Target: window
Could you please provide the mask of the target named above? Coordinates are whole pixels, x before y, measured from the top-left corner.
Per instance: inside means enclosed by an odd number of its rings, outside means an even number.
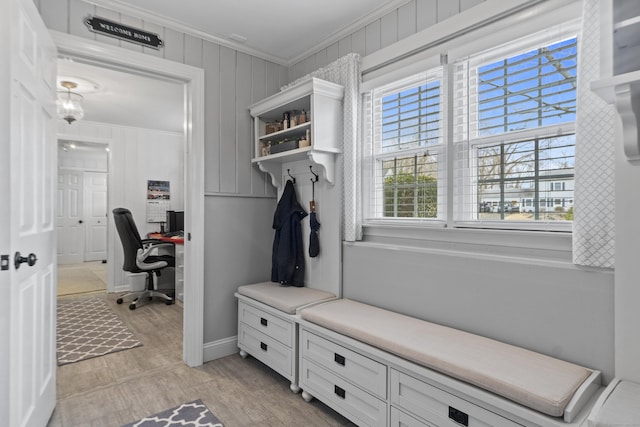
[[[442,151],[443,141],[441,126],[442,119],[441,72],[437,71],[430,73],[424,73],[401,82],[375,90],[370,96],[368,102],[373,132],[370,136],[372,160],[371,179],[374,184],[370,199],[369,210],[371,218],[397,219],[406,218],[435,219],[442,217],[439,208],[439,189],[442,184],[440,155]]]
[[[376,221],[408,221],[451,226],[492,227],[517,229],[570,230],[573,213],[577,60],[577,38],[566,32],[566,24],[562,33],[546,31],[451,63],[373,90],[364,96],[366,137],[368,141],[366,171],[365,219]],[[447,186],[447,177],[453,177],[452,185]]]
[[[467,176],[459,181],[461,195],[456,217],[458,221],[506,221],[531,222],[540,221],[561,223],[571,219],[570,209],[573,204],[573,192],[575,145],[574,123],[576,111],[577,41],[575,37],[526,49],[509,54],[509,47],[504,47],[455,64],[464,73],[459,73],[466,81],[460,86],[468,88],[468,98],[465,104],[474,114],[462,112],[468,115],[465,121],[468,127],[457,140],[460,154],[466,154],[469,170],[458,174]],[[495,58],[500,51],[507,53]],[[487,209],[490,204],[498,208]]]

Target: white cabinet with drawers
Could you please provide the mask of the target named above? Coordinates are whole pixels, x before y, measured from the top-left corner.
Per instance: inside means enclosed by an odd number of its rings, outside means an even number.
[[[430,422],[434,425],[445,427],[469,426],[488,427],[510,427],[520,425],[493,413],[418,379],[397,370],[390,369],[390,403],[400,409]],[[431,425],[426,423],[417,425]]]
[[[425,427],[582,427],[590,409],[598,394],[597,392],[571,422],[566,422],[560,417],[551,417],[479,388],[414,363],[383,350],[356,340],[303,319],[299,319],[299,385],[302,390],[302,397],[308,401],[316,398],[360,426]]]
[[[250,354],[290,381],[290,388],[294,393],[300,390],[297,384],[297,341],[295,316],[287,314],[264,304],[236,294],[238,298],[238,345],[242,358]]]
[[[387,367],[383,364],[369,358],[340,345],[302,329],[300,341],[300,385],[303,390],[303,398],[308,401],[315,396],[323,402],[362,426],[387,426]]]

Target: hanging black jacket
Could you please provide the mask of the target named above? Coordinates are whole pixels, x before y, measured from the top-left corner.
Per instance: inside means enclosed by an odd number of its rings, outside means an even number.
[[[273,247],[271,281],[286,285],[300,287],[304,286],[304,274],[305,270],[304,259],[304,250],[302,240],[301,220],[307,216],[307,212],[298,203],[293,182],[288,180],[274,215],[273,226],[275,233]]]

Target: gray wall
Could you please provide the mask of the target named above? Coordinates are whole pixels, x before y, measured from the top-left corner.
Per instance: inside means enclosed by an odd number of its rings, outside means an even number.
[[[613,353],[614,338],[613,309],[614,302],[613,287],[614,276],[612,272],[582,269],[567,262],[550,262],[472,254],[463,252],[430,250],[360,243],[343,245],[343,296],[430,321],[506,342],[603,371],[607,381],[612,379],[614,366]]]
[[[251,122],[248,110],[250,104],[276,92],[287,82],[287,71],[285,67],[183,33],[90,4],[80,0],[34,0],[46,25],[50,29],[152,55],[205,69],[205,216],[206,226],[205,247],[205,314],[204,343],[236,335],[236,303],[232,293],[238,285],[269,279],[270,267],[256,261],[254,270],[246,267],[246,253],[255,254],[263,250],[270,250],[272,239],[271,221],[264,219],[271,217],[275,208],[275,191],[263,174],[251,164],[252,151]],[[156,50],[91,33],[83,23],[83,18],[91,14],[158,33],[165,44],[164,48]],[[237,226],[246,226],[255,231],[257,226],[264,227],[264,232],[254,232],[252,240],[242,240],[253,247],[228,243],[238,238]],[[228,196],[244,196],[237,200]],[[218,259],[225,259],[226,263],[220,263]]]
[[[207,294],[213,296],[206,300],[204,318],[207,326],[205,342],[211,342],[235,336],[237,332],[237,303],[233,295],[239,285],[269,280],[271,265],[271,243],[273,239],[272,225],[275,200],[266,198],[228,197],[207,197],[204,205],[209,219],[205,225],[207,240],[213,242],[205,247],[205,259],[204,274],[207,281]]]
[[[445,20],[483,2],[485,0],[413,0],[346,36],[327,47],[320,50],[289,67],[289,77],[292,81],[334,61],[348,53],[356,53],[365,56]]]
[[[521,346],[602,371],[607,382],[614,376],[614,273],[609,270],[586,270],[572,264],[570,254],[563,254],[554,260],[549,260],[548,250],[545,257],[530,255],[522,247],[518,251],[524,258],[510,257],[511,249],[501,256],[483,258],[487,252],[449,242],[440,242],[435,245],[425,241],[418,249],[415,242],[392,239],[380,243],[375,237],[367,236],[365,227],[365,242],[343,245],[343,296],[413,316]],[[288,68],[292,81],[352,51],[365,56],[474,6],[483,1],[414,0]]]

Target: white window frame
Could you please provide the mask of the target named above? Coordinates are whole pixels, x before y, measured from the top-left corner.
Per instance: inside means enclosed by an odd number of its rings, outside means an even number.
[[[453,85],[453,64],[432,68],[429,72],[441,69],[441,108],[442,120],[441,133],[444,140],[437,148],[438,158],[438,219],[412,218],[403,219],[375,217],[370,206],[370,199],[373,193],[375,166],[375,158],[371,154],[372,146],[371,140],[365,145],[363,167],[363,224],[366,233],[366,227],[381,227],[422,228],[426,227],[471,228],[491,229],[513,231],[560,231],[571,232],[572,222],[535,220],[522,221],[502,220],[493,221],[481,220],[454,220],[453,213],[460,209],[459,197],[455,195],[457,190],[454,183],[460,177],[452,178],[456,171],[453,158],[458,155],[454,141],[454,118],[453,110],[456,100],[453,95],[455,89],[448,84]],[[500,49],[500,44],[487,48],[481,62],[486,63],[522,53],[540,46],[575,36],[578,32],[579,20],[548,29],[533,31],[528,35],[502,45],[509,45],[507,50]],[[465,161],[470,163],[469,151],[486,144],[500,140],[505,141],[513,141],[554,136],[560,132],[564,134],[575,133],[575,122],[561,124],[520,131],[517,136],[501,134],[478,138],[470,142]],[[418,82],[418,78],[414,75],[392,83],[387,83],[377,90],[386,90],[389,94],[394,87],[396,93],[402,90],[402,81],[408,82],[404,87],[411,87],[411,82]],[[372,122],[366,118],[363,121],[363,135],[367,136],[371,130],[365,127]],[[381,155],[376,158],[393,157],[395,153]],[[429,152],[435,152],[437,147],[429,148]],[[379,79],[388,82],[390,77]]]
[[[575,134],[575,122],[570,122],[486,136],[471,137],[472,133],[477,133],[478,129],[471,129],[469,123],[471,119],[467,117],[468,128],[463,132],[457,131],[453,137],[456,141],[454,149],[457,156],[464,155],[462,162],[467,165],[468,170],[463,172],[461,167],[454,169],[456,186],[454,189],[455,209],[456,214],[470,207],[470,200],[475,200],[475,194],[461,194],[466,188],[472,191],[471,177],[476,175],[477,166],[476,164],[477,156],[473,154],[478,148],[495,144],[506,143],[563,135]],[[580,43],[579,33],[579,21],[575,20],[565,24],[536,32],[500,46],[496,46],[474,55],[466,62],[467,69],[476,69],[486,64],[527,52],[538,47],[576,37]],[[572,221],[532,220],[524,221],[502,220],[456,219],[450,225],[454,227],[472,227],[498,229],[503,230],[572,231]],[[468,144],[466,150],[460,148],[464,143]],[[458,120],[450,110],[452,120]],[[480,123],[477,119],[473,123]],[[455,67],[454,63],[449,67]],[[465,184],[459,184],[462,180]],[[454,84],[459,85],[457,80]]]
[[[446,113],[446,86],[444,68],[439,66],[379,87],[365,95],[364,105],[363,134],[367,140],[364,151],[363,174],[364,178],[363,193],[364,226],[378,224],[398,225],[402,226],[413,225],[444,227],[446,223],[447,207],[446,195],[447,169],[446,145],[447,133],[444,125]],[[375,101],[391,94],[395,94],[422,84],[427,84],[434,81],[440,81],[440,128],[439,143],[431,146],[382,153],[380,149],[381,141],[373,128],[374,116],[376,112]],[[437,172],[438,192],[437,201],[438,211],[437,218],[396,218],[377,216],[375,212],[382,212],[384,208],[382,205],[384,197],[380,192],[381,188],[376,189],[379,183],[381,161],[400,157],[407,157],[426,153],[437,155]]]

